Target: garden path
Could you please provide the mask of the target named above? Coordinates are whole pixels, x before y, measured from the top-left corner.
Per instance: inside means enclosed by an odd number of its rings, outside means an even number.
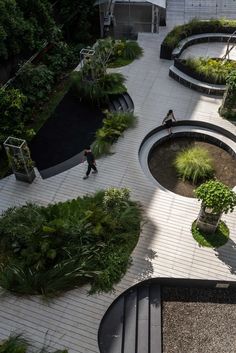
[[[122,280],[116,287],[116,293],[87,296],[87,286],[69,292],[54,300],[47,302],[42,301],[39,297],[21,298],[9,294],[1,296],[0,325],[0,338],[6,338],[10,332],[26,332],[26,336],[33,339],[39,347],[43,344],[56,349],[64,347],[68,348],[70,353],[98,353],[97,334],[100,320],[110,304],[119,294],[132,285],[143,279],[161,276],[226,280],[236,280],[236,212],[223,217],[231,231],[231,240],[219,250],[200,248],[193,239],[190,233],[191,224],[198,214],[199,204],[195,199],[185,198],[160,189],[146,178],[139,164],[138,151],[142,140],[148,132],[160,124],[168,109],[173,109],[177,119],[202,120],[218,124],[236,134],[236,127],[219,117],[217,110],[222,99],[205,96],[184,87],[168,77],[168,69],[172,62],[159,59],[160,43],[169,29],[162,29],[159,35],[139,34],[139,43],[144,49],[144,56],[130,65],[118,70],[126,76],[128,90],[135,103],[135,112],[139,117],[137,127],[126,132],[124,139],[121,138],[115,147],[116,153],[98,160],[99,175],[92,176],[86,181],[82,180],[85,170],[85,165],[79,165],[63,173],[43,181],[39,175],[32,185],[16,182],[12,175],[0,181],[0,212],[11,206],[23,204],[28,201],[35,201],[46,206],[50,202],[62,201],[111,186],[131,188],[133,198],[141,202],[145,213],[146,222],[143,226],[139,242],[133,253],[133,263]],[[210,43],[208,47],[217,45]]]

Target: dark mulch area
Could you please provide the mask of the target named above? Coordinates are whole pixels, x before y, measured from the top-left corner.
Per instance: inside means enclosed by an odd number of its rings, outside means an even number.
[[[61,101],[52,115],[38,132],[31,142],[30,147],[32,158],[35,162],[38,169],[43,170],[51,167],[63,162],[81,152],[86,146],[91,144],[94,141],[96,130],[102,126],[102,121],[104,116],[99,107],[93,106],[85,102],[81,101],[69,91]]]
[[[215,177],[230,187],[234,187],[236,184],[236,159],[227,152],[219,147],[207,142],[196,141],[191,138],[183,137],[168,140],[162,144],[155,147],[152,151],[149,157],[149,167],[152,174],[159,183],[167,189],[178,194],[189,197],[194,197],[193,190],[197,187],[190,182],[179,179],[173,164],[178,152],[190,146],[200,146],[206,148],[209,152],[210,155],[213,160],[215,171]]]
[[[236,353],[236,348],[236,289],[175,288],[162,288],[162,311],[163,333],[163,353]]]

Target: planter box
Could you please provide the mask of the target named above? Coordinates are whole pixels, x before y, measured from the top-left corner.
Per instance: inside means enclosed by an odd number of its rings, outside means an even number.
[[[202,206],[197,220],[197,227],[199,227],[199,229],[206,233],[214,233],[216,230],[219,224],[219,222],[221,218],[222,213],[213,213],[209,210],[206,207]]]
[[[171,60],[172,58],[172,49],[167,46],[163,44],[161,44],[160,53],[160,58],[163,59]]]
[[[34,169],[32,169],[29,173],[25,174],[24,173],[14,172],[16,179],[17,180],[25,182],[32,183],[36,176],[35,173]]]

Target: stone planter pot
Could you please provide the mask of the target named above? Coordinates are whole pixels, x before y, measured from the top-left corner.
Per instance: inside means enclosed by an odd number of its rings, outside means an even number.
[[[32,183],[36,176],[34,169],[31,170],[26,174],[18,172],[14,172],[16,180],[23,181],[23,182]]]
[[[223,213],[214,213],[211,211],[213,210],[208,208],[204,205],[202,205],[202,206],[199,213],[196,225],[200,230],[206,233],[211,233],[211,234],[215,232],[219,224],[222,214]]]

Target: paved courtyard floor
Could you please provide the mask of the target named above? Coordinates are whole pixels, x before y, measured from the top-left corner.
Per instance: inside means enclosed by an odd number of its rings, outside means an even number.
[[[82,180],[86,166],[80,165],[54,177],[44,180],[39,175],[32,185],[17,182],[12,175],[0,181],[0,212],[11,206],[33,201],[46,205],[51,202],[62,201],[112,186],[130,188],[133,198],[141,202],[146,216],[139,242],[133,253],[133,263],[122,280],[116,287],[116,293],[87,296],[87,286],[71,291],[52,301],[44,302],[39,297],[21,298],[11,295],[2,294],[0,305],[0,338],[6,338],[10,332],[25,332],[26,336],[36,341],[36,345],[41,346],[43,343],[52,348],[68,348],[70,353],[98,353],[97,334],[100,321],[111,302],[124,290],[143,279],[162,276],[227,280],[236,280],[236,212],[223,217],[231,231],[230,239],[226,245],[216,250],[199,247],[193,239],[190,232],[192,221],[196,218],[200,206],[197,200],[179,196],[161,189],[146,178],[139,164],[138,149],[145,135],[161,123],[168,110],[173,109],[177,119],[201,120],[220,125],[236,134],[236,127],[229,122],[220,118],[217,112],[222,99],[202,95],[179,84],[168,76],[168,69],[172,62],[159,59],[160,43],[169,29],[162,29],[159,35],[139,34],[139,43],[144,49],[144,56],[130,65],[119,70],[127,79],[127,87],[135,105],[135,113],[138,117],[138,124],[136,128],[127,131],[115,146],[115,154],[103,158],[98,161],[99,175],[91,176],[87,181]],[[219,46],[213,43],[207,45],[203,44],[197,47],[202,52],[206,50],[215,52]]]

